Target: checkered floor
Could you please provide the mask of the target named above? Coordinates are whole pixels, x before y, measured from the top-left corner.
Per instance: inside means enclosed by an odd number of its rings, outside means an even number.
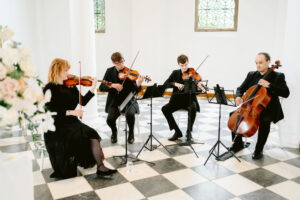
[[[208,155],[209,150],[217,140],[219,106],[206,103],[205,99],[199,100],[202,113],[198,113],[194,127],[193,138],[205,144],[192,145],[200,157],[198,159],[189,147],[171,146],[167,147],[171,154],[161,147],[151,152],[147,150],[142,151],[139,158],[148,161],[154,162],[155,166],[142,162],[134,162],[133,166],[119,166],[120,160],[111,156],[124,154],[124,133],[120,131],[118,144],[111,145],[110,140],[110,130],[105,123],[106,114],[104,113],[105,95],[99,95],[98,100],[98,108],[100,120],[98,127],[94,127],[102,137],[102,144],[106,158],[105,162],[108,166],[118,168],[118,172],[111,180],[97,179],[95,175],[96,169],[79,169],[79,175],[74,178],[63,180],[52,179],[48,177],[52,172],[51,165],[47,156],[44,162],[44,170],[40,173],[39,168],[40,155],[30,142],[30,136],[25,140],[19,131],[1,134],[0,143],[0,151],[21,154],[26,154],[32,157],[33,167],[35,199],[39,200],[50,199],[79,199],[124,200],[147,199],[151,200],[168,199],[176,200],[191,199],[205,199],[300,199],[300,149],[280,148],[280,139],[276,125],[272,126],[270,136],[264,151],[264,159],[257,161],[252,160],[251,155],[255,146],[256,136],[247,140],[251,142],[251,146],[237,154],[241,161],[240,164],[236,159],[232,158],[224,162],[218,162],[212,157],[207,164],[203,165]],[[161,111],[161,106],[168,102],[168,98],[153,99],[153,133],[164,145],[175,144],[166,139],[173,134],[169,130],[167,123]],[[149,135],[149,100],[139,102],[141,111],[139,119],[140,134],[135,130],[136,142],[128,147],[131,154],[136,155]],[[230,146],[231,137],[226,125],[228,118],[228,113],[235,108],[222,106],[221,139],[225,145]],[[183,132],[185,132],[187,121],[187,112],[175,112],[176,119]],[[121,130],[125,126],[121,119]],[[222,146],[220,151],[224,152]]]

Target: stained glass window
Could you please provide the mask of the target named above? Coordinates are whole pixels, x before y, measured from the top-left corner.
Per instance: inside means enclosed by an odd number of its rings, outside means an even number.
[[[105,32],[105,0],[94,0],[94,11],[95,27],[95,31],[99,33],[101,33]]]
[[[238,6],[238,0],[196,0],[196,6],[195,27],[195,31],[237,31]]]

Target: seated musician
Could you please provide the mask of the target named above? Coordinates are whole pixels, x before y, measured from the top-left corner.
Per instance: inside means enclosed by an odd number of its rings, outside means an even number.
[[[117,142],[117,133],[116,120],[121,114],[118,108],[122,102],[126,97],[126,96],[130,91],[137,92],[140,90],[140,87],[145,77],[141,76],[137,81],[132,81],[128,79],[122,80],[118,77],[118,73],[123,72],[124,66],[124,59],[120,52],[116,52],[111,55],[111,60],[114,66],[107,69],[103,79],[104,80],[112,83],[112,85],[108,86],[102,83],[99,88],[101,92],[102,91],[108,92],[108,96],[106,102],[105,112],[108,113],[107,120],[106,121],[112,132],[111,139],[112,144]],[[134,134],[135,114],[139,112],[139,107],[137,102],[133,97],[126,106],[122,112],[125,114],[126,120],[129,127],[128,143],[132,144],[134,141]]]
[[[179,70],[174,70],[164,84],[164,88],[173,88],[173,92],[171,97],[169,103],[168,103],[162,107],[162,111],[166,118],[168,122],[170,130],[175,130],[173,136],[168,140],[174,141],[183,136],[181,131],[176,122],[173,115],[174,112],[180,109],[184,109],[188,111],[188,117],[191,118],[188,122],[187,131],[186,130],[187,135],[192,137],[191,134],[196,116],[196,111],[200,112],[200,107],[197,100],[196,94],[191,94],[191,103],[189,100],[189,94],[183,94],[184,88],[184,81],[182,77],[183,73],[187,71],[189,62],[187,55],[181,55],[177,58],[177,62],[180,68]],[[202,89],[200,81],[197,85],[197,89]],[[187,138],[187,140],[191,140],[191,138]]]
[[[252,86],[257,84],[265,87],[271,96],[271,100],[265,110],[261,113],[260,118],[260,122],[258,132],[258,136],[256,145],[255,150],[252,156],[253,159],[261,159],[263,156],[263,149],[269,135],[271,122],[276,123],[280,120],[284,118],[282,108],[279,99],[279,97],[287,98],[289,95],[289,89],[286,83],[284,74],[276,71],[272,71],[268,80],[261,79],[269,68],[270,62],[270,58],[269,54],[262,52],[257,55],[255,60],[257,71],[253,71],[249,72],[246,78],[241,85],[237,88],[236,95],[237,97],[235,101],[237,106],[243,102],[242,97],[245,92]],[[235,140],[231,148],[230,148],[233,152],[237,152],[245,147],[244,146],[241,135],[238,135]],[[236,134],[232,133],[233,140]]]
[[[52,167],[54,172],[49,176],[53,178],[69,178],[77,175],[77,167],[78,165],[85,168],[92,167],[97,163],[97,175],[102,176],[110,175],[118,171],[116,170],[112,170],[106,167],[103,162],[104,157],[100,142],[101,139],[95,130],[81,122],[78,118],[83,116],[83,111],[80,109],[76,109],[76,107],[79,103],[79,92],[76,86],[74,87],[69,87],[63,84],[68,77],[68,72],[70,68],[68,61],[56,57],[52,62],[49,69],[48,82],[43,91],[51,90],[51,100],[46,105],[51,111],[58,113],[54,117],[55,132],[49,131],[44,135],[46,148],[48,152]],[[97,78],[94,78],[91,88],[82,99],[82,106],[86,105],[92,97],[93,97],[97,82]]]

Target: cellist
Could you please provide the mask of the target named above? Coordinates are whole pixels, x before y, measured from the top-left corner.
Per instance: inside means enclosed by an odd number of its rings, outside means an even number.
[[[257,84],[265,87],[271,96],[271,100],[267,106],[262,112],[260,116],[260,122],[258,130],[258,136],[256,145],[255,150],[252,156],[252,159],[261,159],[263,156],[263,149],[269,135],[271,122],[276,123],[285,117],[284,116],[280,102],[279,97],[287,98],[289,96],[290,92],[285,80],[285,76],[283,73],[272,71],[269,76],[268,80],[261,79],[269,69],[270,61],[270,57],[268,53],[262,52],[257,54],[255,61],[257,69],[257,71],[253,71],[249,72],[246,78],[241,85],[237,89],[236,94],[236,98],[235,102],[237,107],[243,102],[242,95],[252,86]],[[241,134],[236,136],[233,132],[232,134],[232,138],[234,142],[230,150],[234,152],[237,152],[244,148],[244,145]]]

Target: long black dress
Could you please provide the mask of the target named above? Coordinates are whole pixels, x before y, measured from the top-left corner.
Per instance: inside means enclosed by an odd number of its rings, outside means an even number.
[[[101,139],[96,131],[83,123],[75,116],[66,116],[66,111],[75,109],[79,102],[79,92],[77,87],[70,88],[63,85],[48,83],[44,89],[45,93],[49,88],[52,94],[50,102],[45,105],[53,112],[58,113],[54,117],[54,124],[56,128],[56,132],[49,131],[44,134],[46,148],[48,152],[52,167],[55,171],[51,176],[65,178],[73,177],[77,175],[77,165],[81,166],[85,168],[92,167],[96,164],[96,162],[93,156],[91,148],[91,139],[96,139],[100,141]],[[85,96],[82,96],[82,105],[85,106],[94,95],[90,90]]]

